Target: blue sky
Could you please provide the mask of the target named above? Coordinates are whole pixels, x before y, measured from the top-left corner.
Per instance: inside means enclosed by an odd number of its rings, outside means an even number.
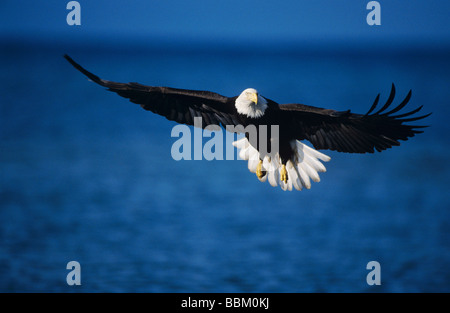
[[[391,0],[379,1],[381,8],[381,26],[369,26],[366,22],[368,0],[310,0],[306,1],[292,0],[283,1],[279,0],[144,0],[119,1],[115,0],[80,0],[82,17],[82,26],[68,26],[66,22],[68,0],[22,1],[4,0],[0,1],[0,36],[16,37],[85,38],[116,38],[124,36],[137,39],[150,38],[159,38],[169,40],[191,39],[227,41],[233,40],[244,41],[270,41],[274,39],[292,41],[308,40],[329,41],[387,40],[391,41],[404,40],[415,43],[420,43],[429,41],[448,45],[450,41],[450,30],[448,19],[450,11],[450,1],[446,0]]]

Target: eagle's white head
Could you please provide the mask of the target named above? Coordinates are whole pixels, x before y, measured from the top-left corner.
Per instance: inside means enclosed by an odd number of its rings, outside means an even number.
[[[238,96],[235,102],[235,106],[238,112],[239,113],[251,118],[259,118],[263,116],[265,111],[267,107],[267,100],[263,97],[258,94],[257,90],[251,88],[247,88]]]

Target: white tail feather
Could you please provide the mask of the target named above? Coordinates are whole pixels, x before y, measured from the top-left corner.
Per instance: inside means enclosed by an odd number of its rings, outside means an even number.
[[[304,144],[297,140],[292,140],[291,146],[295,153],[291,160],[286,163],[287,179],[287,183],[281,180],[281,176],[282,164],[281,159],[278,153],[272,158],[265,156],[262,163],[262,170],[268,173],[261,178],[257,178],[262,182],[268,180],[269,184],[275,187],[279,185],[283,190],[301,190],[304,188],[311,189],[311,180],[315,182],[320,182],[319,172],[326,172],[326,168],[320,161],[326,162],[330,161],[330,157]],[[245,137],[232,143],[234,147],[240,149],[239,154],[240,158],[244,160],[248,160],[248,168],[251,173],[256,173],[260,158],[260,154],[248,141]]]

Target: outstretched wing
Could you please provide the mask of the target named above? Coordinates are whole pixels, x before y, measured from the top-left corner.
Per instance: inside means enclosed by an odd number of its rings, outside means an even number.
[[[205,91],[188,90],[165,87],[159,87],[147,86],[137,83],[132,82],[128,83],[122,83],[114,82],[102,79],[86,70],[67,55],[63,56],[77,69],[93,81],[98,84],[139,105],[143,108],[165,117],[170,120],[189,125],[194,125],[194,117],[202,117],[202,128],[211,125],[237,125],[241,124],[234,105],[234,98],[229,98],[213,92]]]
[[[349,111],[338,111],[313,107],[299,104],[290,104],[280,105],[283,122],[288,124],[296,139],[301,140],[305,139],[311,142],[316,149],[328,149],[340,152],[361,153],[373,153],[374,149],[381,151],[400,144],[398,140],[406,140],[418,133],[423,133],[419,129],[428,126],[419,126],[404,124],[425,118],[432,113],[416,117],[410,117],[419,111],[422,107],[402,114],[394,115],[407,104],[411,96],[411,90],[399,105],[386,112],[392,103],[395,95],[395,87],[393,83],[391,93],[386,103],[377,111],[373,113],[379,101],[379,93],[369,111],[365,114],[354,114]]]

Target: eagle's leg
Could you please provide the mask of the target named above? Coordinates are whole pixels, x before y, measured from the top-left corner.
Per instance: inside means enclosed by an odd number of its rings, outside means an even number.
[[[262,168],[263,161],[261,160],[260,160],[257,166],[256,170],[256,174],[259,179],[261,179],[266,175],[266,171],[263,171]]]
[[[281,177],[280,178],[281,181],[284,181],[285,185],[286,183],[287,185],[288,175],[285,164],[282,164],[282,166],[280,174]]]

